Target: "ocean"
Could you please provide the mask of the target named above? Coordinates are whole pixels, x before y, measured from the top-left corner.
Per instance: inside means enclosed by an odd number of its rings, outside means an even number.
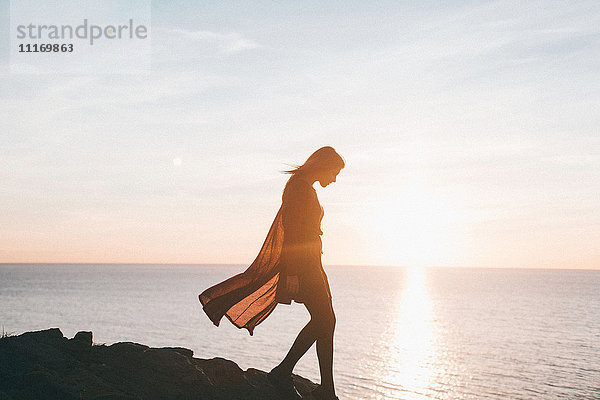
[[[334,376],[339,399],[504,399],[600,399],[600,271],[562,270],[324,266],[330,281],[337,320],[335,339]],[[268,371],[282,359],[299,331],[310,318],[301,304],[282,305],[249,336],[246,330],[238,330],[224,317],[220,327],[215,327],[204,314],[196,296],[206,288],[244,270],[241,265],[49,264],[0,264],[0,323],[6,331],[16,334],[58,326],[67,338],[82,330],[93,331],[93,343],[138,342],[155,347],[178,346],[189,348],[200,358],[222,357],[233,360],[243,369],[256,368]],[[314,346],[300,362],[294,372],[319,383],[317,359]]]

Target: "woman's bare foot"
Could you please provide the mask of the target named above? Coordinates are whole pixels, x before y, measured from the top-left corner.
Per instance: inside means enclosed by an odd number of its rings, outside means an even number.
[[[315,399],[318,400],[339,400],[339,399],[335,394],[334,390],[329,390],[323,386],[319,385],[316,389],[311,392],[311,396]]]
[[[267,373],[267,377],[271,384],[287,399],[301,399],[301,397],[296,390],[293,383],[292,376],[291,372],[285,371],[281,368],[277,366]]]

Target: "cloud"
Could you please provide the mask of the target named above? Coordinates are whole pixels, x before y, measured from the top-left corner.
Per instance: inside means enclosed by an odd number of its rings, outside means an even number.
[[[167,40],[179,40],[183,39],[190,42],[196,43],[208,49],[215,50],[222,54],[232,54],[262,47],[254,41],[244,37],[239,33],[235,32],[225,33],[213,32],[205,30],[200,30],[194,31],[178,28],[157,28],[154,32],[155,38],[161,36]]]

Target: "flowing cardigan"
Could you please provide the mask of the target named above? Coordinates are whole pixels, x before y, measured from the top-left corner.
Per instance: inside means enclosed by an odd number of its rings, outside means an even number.
[[[290,304],[292,300],[302,302],[306,296],[326,294],[331,297],[327,280],[321,264],[321,234],[320,225],[323,213],[315,191],[309,183],[292,174],[287,183],[282,196],[282,204],[276,215],[265,240],[256,258],[245,271],[209,288],[198,296],[205,312],[213,323],[217,326],[224,315],[238,328],[246,328],[251,336],[255,327],[272,313],[278,303]],[[300,287],[297,295],[292,296],[285,287],[286,276],[297,275]]]

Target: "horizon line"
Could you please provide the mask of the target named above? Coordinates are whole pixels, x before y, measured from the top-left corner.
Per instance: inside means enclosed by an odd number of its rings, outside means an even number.
[[[495,266],[456,266],[440,265],[418,266],[399,265],[377,264],[326,264],[326,266],[335,267],[367,267],[390,268],[452,268],[475,269],[508,269],[531,270],[567,270],[596,271],[600,271],[600,267],[591,267],[587,268],[577,267],[560,267],[556,268],[550,267],[535,267]],[[32,265],[49,264],[62,265],[66,264],[71,265],[196,265],[201,266],[205,265],[220,266],[249,266],[249,263],[218,263],[202,262],[191,263],[175,262],[171,263],[159,262],[0,262],[0,266],[5,265]]]

